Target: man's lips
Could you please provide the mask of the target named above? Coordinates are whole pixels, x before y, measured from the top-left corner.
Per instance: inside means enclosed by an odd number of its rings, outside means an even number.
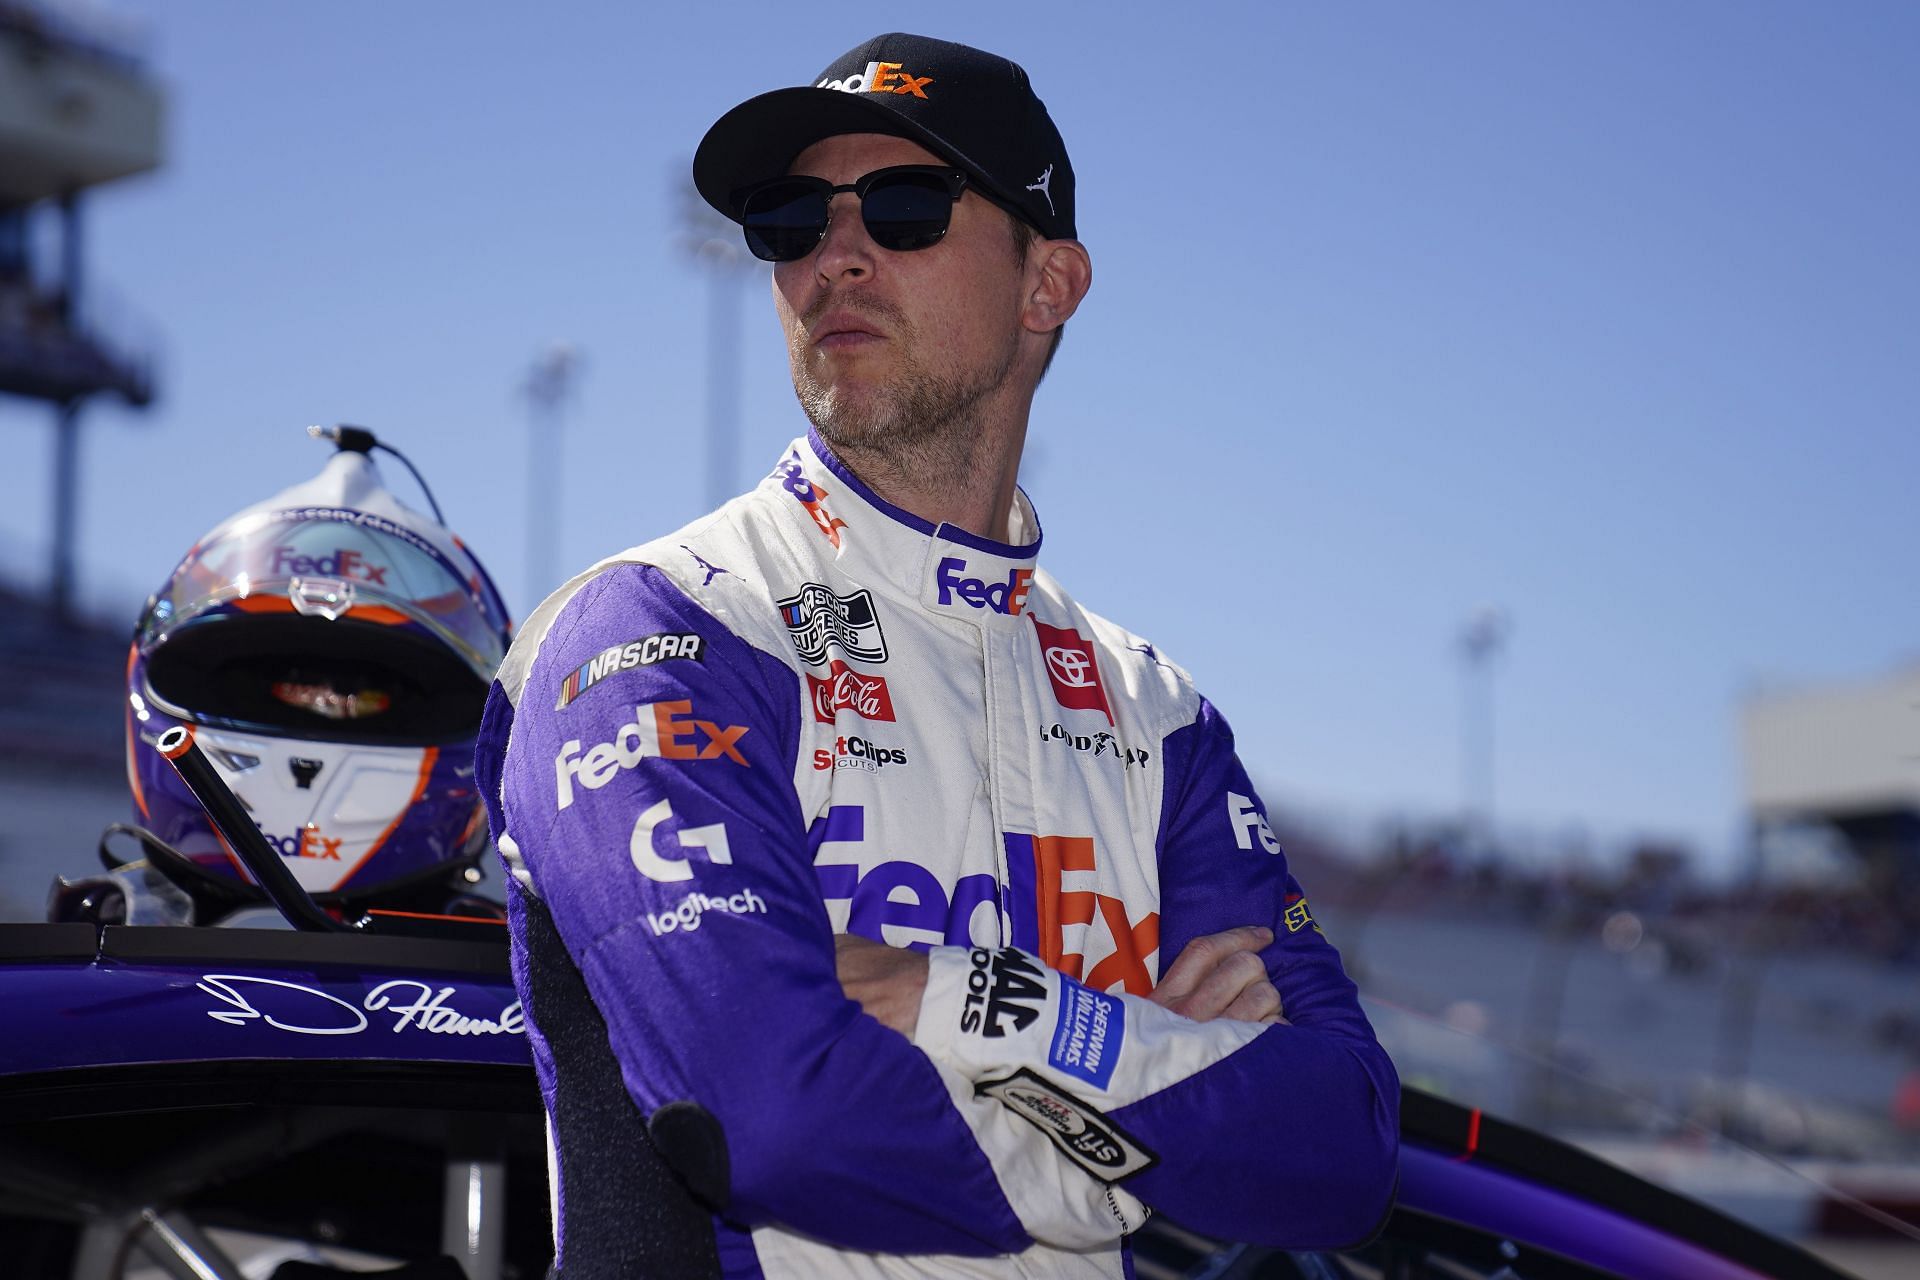
[[[824,317],[811,328],[811,335],[814,345],[828,351],[852,350],[884,340],[884,336],[875,325],[849,313],[835,313]]]

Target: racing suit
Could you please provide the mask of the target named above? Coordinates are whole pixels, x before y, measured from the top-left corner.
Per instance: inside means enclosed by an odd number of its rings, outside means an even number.
[[[1036,562],[1039,523],[1021,493],[1009,546],[918,518],[871,493],[810,433],[759,486],[692,526],[607,560],[563,586],[528,619],[490,694],[477,761],[495,838],[508,867],[515,964],[548,1113],[559,1274],[617,1271],[617,1239],[638,1209],[610,1191],[619,1126],[694,1101],[717,1123],[718,1163],[695,1175],[726,1276],[1099,1276],[1131,1275],[1125,1237],[1155,1209],[1198,1231],[1258,1243],[1334,1248],[1367,1237],[1388,1209],[1396,1164],[1398,1082],[1285,861],[1220,715],[1154,646],[1079,607]],[[1271,927],[1275,941],[1261,953],[1291,1025],[1188,1020],[1146,1000],[1160,970],[1195,937],[1250,923]],[[912,1041],[867,1015],[838,986],[832,935],[844,932],[929,952],[928,983]],[[576,1090],[605,1104],[568,1107]]]

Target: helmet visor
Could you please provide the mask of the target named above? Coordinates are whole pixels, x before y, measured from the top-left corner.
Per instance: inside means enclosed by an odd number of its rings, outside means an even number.
[[[463,572],[433,543],[393,521],[356,511],[312,508],[259,514],[239,522],[191,552],[143,617],[139,641],[144,649],[157,643],[175,628],[215,610],[242,613],[292,613],[329,620],[348,618],[378,624],[417,628],[450,647],[485,683],[504,655],[504,625],[491,617],[485,589],[476,572]]]

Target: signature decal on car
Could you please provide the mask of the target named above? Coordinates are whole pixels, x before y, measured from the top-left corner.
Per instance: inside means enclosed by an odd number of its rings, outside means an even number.
[[[434,989],[429,983],[408,979],[389,980],[373,988],[358,1006],[328,992],[297,983],[251,975],[207,974],[195,985],[226,1007],[206,1011],[209,1017],[237,1027],[256,1020],[281,1031],[306,1035],[354,1035],[370,1029],[369,1012],[393,1016],[392,1033],[414,1029],[440,1035],[524,1035],[522,1004],[515,999],[492,1018],[470,1016],[449,1002],[458,994],[454,985]]]

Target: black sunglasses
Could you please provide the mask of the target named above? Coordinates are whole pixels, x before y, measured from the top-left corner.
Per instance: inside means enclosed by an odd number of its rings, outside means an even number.
[[[968,185],[967,175],[959,170],[930,166],[893,166],[872,171],[850,184],[836,186],[821,178],[806,176],[781,177],[747,188],[735,200],[749,250],[758,258],[773,262],[796,261],[810,254],[824,238],[831,219],[831,200],[840,193],[854,193],[860,200],[863,225],[876,246],[892,251],[918,251],[940,242],[949,227],[953,207]]]

